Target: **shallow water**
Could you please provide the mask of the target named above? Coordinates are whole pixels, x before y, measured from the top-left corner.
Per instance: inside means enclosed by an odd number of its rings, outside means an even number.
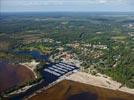
[[[51,63],[47,66],[44,66],[46,67],[42,70],[40,70],[41,75],[43,76],[43,81],[41,83],[34,86],[23,93],[18,94],[10,97],[10,99],[15,100],[19,100],[23,98],[33,94],[34,93],[38,90],[44,87],[49,85],[51,83],[55,81],[62,76],[69,72],[74,71],[72,70],[77,70],[78,68],[74,66],[71,67],[75,67],[70,70],[67,70],[67,71],[61,74],[62,73],[58,73],[61,75],[59,76],[57,76],[49,72],[43,70],[45,69],[49,69],[51,67],[52,68],[54,64],[56,67],[56,63]],[[54,71],[57,73],[59,72]],[[65,69],[64,67],[63,69]]]
[[[41,60],[48,61],[48,56],[47,55],[43,55],[38,51],[16,51],[15,53],[19,55],[29,55],[33,57],[33,58],[37,60]]]
[[[0,92],[1,92],[12,87],[17,86],[23,83],[24,82],[29,81],[27,80],[35,79],[33,72],[26,67],[21,65],[14,65],[0,62]]]
[[[97,95],[92,93],[86,92],[81,92],[83,93],[79,93],[71,96],[66,99],[68,100],[97,100]]]

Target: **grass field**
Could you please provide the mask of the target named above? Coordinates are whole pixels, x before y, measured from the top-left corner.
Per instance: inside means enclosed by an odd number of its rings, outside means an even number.
[[[127,39],[127,36],[113,36],[112,39],[115,40],[123,40]]]

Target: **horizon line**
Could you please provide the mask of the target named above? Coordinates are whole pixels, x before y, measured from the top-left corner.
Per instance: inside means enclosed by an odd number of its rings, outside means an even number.
[[[109,13],[134,13],[134,11],[0,11],[0,13],[56,13],[54,12],[63,13],[95,13],[93,12],[98,13],[104,13],[102,12]]]

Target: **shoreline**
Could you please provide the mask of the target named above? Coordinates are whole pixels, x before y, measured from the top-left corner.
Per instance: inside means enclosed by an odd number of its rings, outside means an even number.
[[[100,76],[96,76],[83,72],[77,71],[77,72],[70,74],[70,73],[67,75],[66,75],[59,79],[55,82],[54,83],[50,84],[46,87],[44,87],[41,89],[40,89],[33,94],[28,97],[27,99],[32,97],[38,94],[39,93],[44,92],[42,91],[46,90],[51,87],[55,85],[56,82],[57,85],[60,81],[65,80],[69,80],[82,83],[89,85],[96,86],[102,88],[113,90],[117,90],[118,91],[127,93],[132,94],[134,94],[134,89],[131,89],[126,87],[122,87],[120,88],[121,83],[119,83],[113,80],[109,77],[108,78],[104,77],[101,73]],[[33,85],[27,86],[22,89],[20,89],[10,94],[14,94],[24,92],[31,87],[35,85],[34,83]]]
[[[113,80],[109,77],[106,78],[105,76],[99,73],[99,74],[100,75],[96,76],[83,72],[79,72],[81,71],[77,72],[71,75],[66,78],[68,80],[70,80],[83,83],[91,85],[100,87],[109,89],[116,90],[132,94],[134,94],[134,89],[131,89],[127,87],[124,87],[124,86],[120,88],[121,85],[122,84]]]
[[[34,70],[27,65],[25,64],[20,64],[31,70],[33,73],[36,79],[37,79],[37,76]]]
[[[40,62],[36,62],[34,59],[32,62],[20,63],[20,65],[22,65],[31,70],[33,73],[36,79],[38,78],[38,77],[35,71],[34,71],[39,63]]]

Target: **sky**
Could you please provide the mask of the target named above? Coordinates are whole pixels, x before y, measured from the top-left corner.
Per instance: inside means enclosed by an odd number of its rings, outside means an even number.
[[[0,0],[0,12],[58,12],[56,11],[61,12],[100,12],[104,11],[107,12],[130,12],[130,11],[134,12],[134,0]]]

